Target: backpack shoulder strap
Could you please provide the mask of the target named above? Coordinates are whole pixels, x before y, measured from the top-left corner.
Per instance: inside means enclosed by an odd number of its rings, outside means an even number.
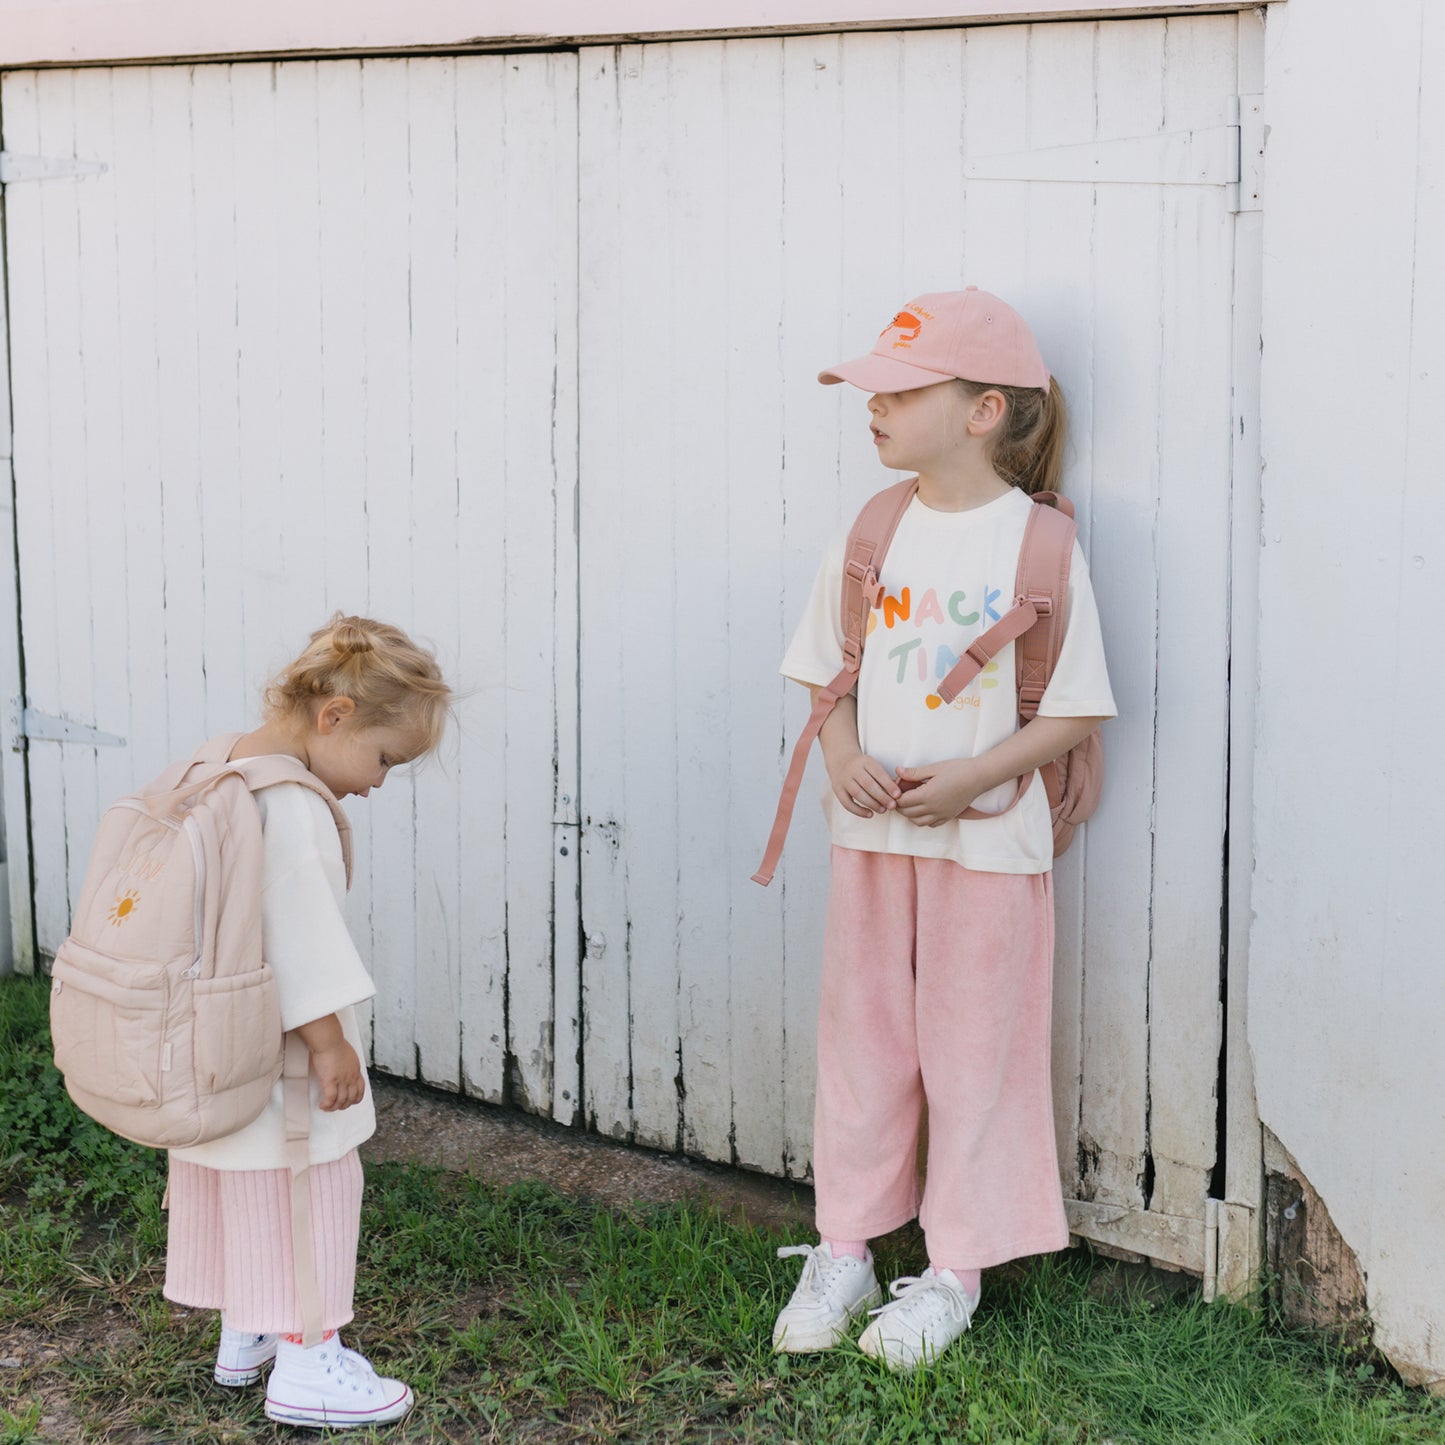
[[[1015,576],[1015,603],[1000,620],[971,643],[959,661],[936,688],[944,703],[951,703],[1008,643],[1015,642],[1016,688],[1021,726],[1034,719],[1056,663],[1063,636],[1062,622],[1076,526],[1071,503],[1054,493],[1037,493],[1026,525]],[[974,819],[999,816],[1017,806],[1033,781],[1034,771],[1022,777],[1012,800],[1001,810],[989,813],[970,806],[960,817]]]
[[[850,530],[845,546],[840,612],[844,642],[844,658],[856,673],[861,661],[869,610],[881,604],[882,585],[880,579],[882,565],[902,517],[917,491],[918,477],[912,477],[876,493],[861,509]]]
[[[1042,624],[1022,634],[1016,650],[1016,676],[1020,718],[1025,724],[1035,717],[1056,665],[1065,633],[1068,584],[1077,529],[1071,503],[1053,493],[1038,493],[1025,533],[1016,576],[1016,590],[1021,601],[1032,602]]]
[[[1058,656],[1063,630],[1053,624],[1063,609],[1076,527],[1066,503],[1061,508],[1043,504],[1033,507],[1025,527],[1015,578],[1015,602],[1000,620],[969,644],[964,654],[938,685],[937,692],[945,704],[952,703],[1006,645],[1016,641],[1016,672],[1021,715],[1026,722],[1034,717]]]
[[[763,859],[752,880],[766,887],[771,882],[784,845],[811,746],[839,698],[853,690],[861,664],[869,611],[881,603],[882,586],[878,575],[898,524],[917,490],[918,480],[915,476],[876,493],[861,509],[846,540],[840,606],[843,640],[843,668],[816,696],[810,717],[793,751]]]
[[[338,832],[348,889],[352,879],[352,831],[349,818],[337,799],[321,780],[304,767],[299,760],[283,755],[266,755],[235,760],[231,765],[243,778],[253,793],[284,783],[296,783],[316,794],[328,805]]]
[[[172,763],[155,778],[145,785],[141,791],[148,796],[153,795],[168,794],[181,787],[193,767],[203,764],[223,764],[228,760],[232,749],[244,734],[240,733],[229,733],[209,739],[188,758]]]

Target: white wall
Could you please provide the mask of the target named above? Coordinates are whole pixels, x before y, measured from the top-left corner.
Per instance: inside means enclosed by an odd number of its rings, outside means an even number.
[[[1445,10],[1434,0],[1388,0],[1363,13],[1355,0],[1315,0],[1270,10],[1267,67],[1268,176],[1265,202],[1264,457],[1255,874],[1249,1014],[1261,1117],[1300,1163],[1365,1272],[1378,1341],[1409,1379],[1445,1381],[1445,1080],[1439,1037],[1445,1010],[1445,897],[1439,853],[1437,722],[1445,706],[1440,619],[1445,606],[1445,276],[1440,266],[1445,174]]]

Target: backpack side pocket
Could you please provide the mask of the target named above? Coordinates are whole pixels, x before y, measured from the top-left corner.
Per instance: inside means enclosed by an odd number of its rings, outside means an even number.
[[[98,953],[68,939],[55,956],[51,997],[51,1018],[57,1068],[64,1075],[68,1089],[86,1111],[110,1127],[116,1126],[91,1106],[95,1100],[131,1108],[156,1108],[163,1101],[162,1067],[169,985],[164,965],[123,962]]]
[[[281,1072],[284,1043],[276,982],[270,966],[262,962],[259,968],[242,973],[193,980],[195,1074],[200,1093],[217,1095],[263,1081],[262,1102]]]

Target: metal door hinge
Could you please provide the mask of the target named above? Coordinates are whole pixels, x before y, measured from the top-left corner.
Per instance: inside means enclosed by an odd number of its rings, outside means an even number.
[[[30,741],[45,740],[89,746],[126,746],[126,738],[108,733],[88,725],[43,713],[34,708],[21,706],[20,698],[12,698],[9,718],[12,750],[22,752]]]
[[[1205,1265],[1203,1275],[1203,1297],[1207,1303],[1220,1298],[1240,1303],[1247,1298],[1257,1279],[1261,1255],[1258,1217],[1252,1206],[1242,1202],[1207,1198],[1205,1202]]]
[[[1264,159],[1267,131],[1263,118],[1263,95],[1250,94],[1237,97],[1238,178],[1230,188],[1230,211],[1236,213],[1262,210]]]
[[[0,185],[103,174],[109,169],[103,162],[75,157],[43,157],[0,151]]]

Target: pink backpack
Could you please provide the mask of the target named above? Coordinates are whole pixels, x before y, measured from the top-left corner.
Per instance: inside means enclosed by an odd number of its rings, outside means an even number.
[[[298,1291],[308,1343],[320,1339],[320,1309],[311,1260],[307,1172],[309,1165],[309,1053],[298,1035],[283,1033],[275,979],[261,952],[262,827],[254,793],[287,781],[307,787],[327,801],[337,826],[349,885],[351,870],[351,829],[346,815],[331,792],[297,760],[276,755],[228,761],[240,733],[217,738],[107,809],[100,822],[69,936],[57,951],[52,974],[51,1021],[56,1065],[76,1106],[115,1133],[148,1147],[181,1148],[231,1135],[260,1115],[283,1071]]]
[[[1039,492],[1026,527],[1015,578],[1015,603],[994,625],[974,640],[936,689],[944,703],[952,703],[1007,644],[1015,641],[1016,679],[1020,727],[1034,718],[1058,659],[1064,635],[1067,588],[1076,529],[1071,502],[1053,492]],[[770,884],[782,851],[811,745],[839,698],[850,693],[858,681],[870,609],[881,606],[883,589],[878,577],[894,534],[917,489],[917,478],[907,479],[873,496],[859,514],[847,538],[841,604],[845,667],[818,695],[809,719],[793,753],[763,860],[752,881]],[[1039,769],[1051,808],[1055,857],[1067,849],[1076,828],[1096,810],[1102,786],[1103,760],[1101,740],[1097,729],[1065,755]],[[970,806],[960,817],[971,820],[999,816],[1017,805],[1032,783],[1033,772],[1020,780],[1014,797],[1005,808],[991,814]]]

